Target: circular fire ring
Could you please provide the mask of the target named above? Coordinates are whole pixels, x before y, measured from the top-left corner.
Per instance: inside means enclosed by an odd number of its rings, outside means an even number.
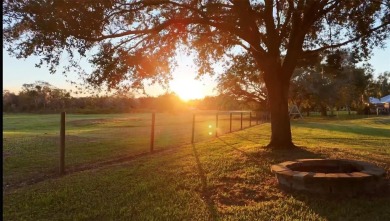
[[[364,193],[376,193],[383,189],[386,185],[384,178],[386,171],[383,169],[371,163],[362,161],[339,159],[300,159],[293,161],[287,161],[271,166],[271,171],[276,174],[278,181],[281,186],[289,189],[306,191],[312,193],[347,195],[354,195]]]

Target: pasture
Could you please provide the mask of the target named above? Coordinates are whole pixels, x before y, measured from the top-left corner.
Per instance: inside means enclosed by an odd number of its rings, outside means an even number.
[[[83,170],[71,172],[62,177],[51,177],[36,183],[4,188],[4,181],[10,184],[41,174],[48,174],[58,163],[58,132],[59,124],[57,115],[3,115],[3,217],[7,220],[61,220],[326,220],[386,220],[390,215],[390,195],[386,192],[379,196],[365,196],[349,199],[307,195],[294,192],[286,192],[279,189],[270,168],[272,164],[299,158],[344,158],[368,161],[387,169],[386,179],[390,179],[390,117],[377,117],[350,119],[328,119],[315,117],[292,121],[293,140],[300,148],[293,150],[281,150],[275,151],[264,148],[270,136],[270,124],[266,123],[240,130],[239,119],[235,121],[235,132],[227,133],[229,128],[224,127],[225,134],[216,138],[210,126],[215,120],[215,114],[199,118],[196,143],[188,144],[191,137],[191,116],[172,121],[168,115],[160,118],[160,123],[156,120],[156,128],[164,122],[170,122],[172,126],[171,133],[157,135],[166,138],[156,142],[156,148],[162,151]],[[69,115],[67,123],[67,143],[66,162],[69,167],[86,164],[138,153],[148,149],[150,127],[145,126],[145,130],[129,133],[128,127],[140,129],[148,120],[150,115],[136,114],[132,116],[122,115]],[[146,141],[146,147],[140,144]]]
[[[81,167],[87,167],[97,163],[119,160],[150,151],[151,123],[151,113],[132,113],[130,114],[70,114],[66,115],[65,162],[66,170],[77,170]],[[10,186],[41,179],[57,174],[59,167],[60,114],[37,115],[31,114],[5,114],[3,118],[3,186]],[[189,113],[156,113],[155,119],[154,142],[154,150],[158,151],[185,144],[191,143],[193,114]],[[198,112],[195,117],[194,142],[205,140],[215,137],[216,129],[216,113],[204,112]],[[230,115],[221,113],[218,120],[218,134],[230,132]],[[239,112],[232,114],[232,131],[241,130],[241,117]],[[249,116],[247,112],[243,116],[243,128],[249,126]]]

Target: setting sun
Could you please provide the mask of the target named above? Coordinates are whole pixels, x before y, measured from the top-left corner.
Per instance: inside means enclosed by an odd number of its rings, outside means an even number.
[[[173,73],[173,79],[170,83],[170,89],[180,97],[183,101],[187,101],[193,99],[199,99],[203,98],[208,94],[209,94],[212,89],[208,86],[204,84],[199,80],[195,80],[196,74],[194,71],[189,68],[188,68],[181,66]]]

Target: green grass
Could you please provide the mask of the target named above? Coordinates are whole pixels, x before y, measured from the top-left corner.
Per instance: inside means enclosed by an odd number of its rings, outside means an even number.
[[[134,155],[150,151],[151,113],[133,113],[131,114],[93,114],[89,115],[77,114],[67,114],[66,119],[66,141],[65,162],[67,168],[75,168],[85,165]],[[31,114],[4,114],[3,119],[3,186],[6,186],[41,178],[56,173],[59,167],[59,146],[60,114],[54,114],[37,115]],[[165,113],[156,113],[154,150],[162,150],[191,142],[192,130],[192,113],[173,114]],[[206,140],[215,137],[215,114],[207,113],[197,113],[196,118],[194,141]],[[226,115],[220,114],[219,134],[226,133],[229,129],[229,120]],[[232,131],[240,129],[240,116],[235,113],[232,127]],[[245,120],[248,127],[248,119]]]
[[[389,179],[390,163],[389,143],[390,139],[390,117],[375,117],[371,118],[338,121],[314,118],[292,121],[292,129],[295,143],[303,147],[292,151],[281,150],[273,151],[262,147],[268,142],[270,127],[267,123],[191,145],[186,145],[120,163],[85,171],[68,174],[60,178],[50,179],[31,185],[6,190],[3,194],[3,219],[8,220],[227,220],[387,220],[390,216],[390,198],[388,193],[377,196],[365,196],[353,198],[329,197],[281,191],[277,186],[277,181],[269,169],[272,164],[299,158],[343,158],[363,160],[375,163],[387,170],[387,179]]]

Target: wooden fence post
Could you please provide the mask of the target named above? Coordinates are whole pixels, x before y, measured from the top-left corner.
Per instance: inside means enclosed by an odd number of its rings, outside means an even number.
[[[61,122],[60,133],[60,154],[59,171],[60,175],[66,174],[65,173],[65,120],[66,112],[61,112],[61,119],[60,124]]]
[[[153,152],[154,150],[154,139],[155,123],[155,112],[153,112],[152,115],[151,131],[150,147],[150,152]]]
[[[243,112],[241,112],[241,131],[243,128]]]
[[[249,125],[251,128],[251,122],[252,116],[252,112],[250,112],[249,121]]]
[[[215,136],[218,137],[218,113],[216,113],[216,123],[215,132]]]
[[[232,131],[232,113],[230,113],[230,134]]]
[[[193,115],[192,130],[192,134],[191,143],[194,143],[194,138],[195,124],[195,112]]]

